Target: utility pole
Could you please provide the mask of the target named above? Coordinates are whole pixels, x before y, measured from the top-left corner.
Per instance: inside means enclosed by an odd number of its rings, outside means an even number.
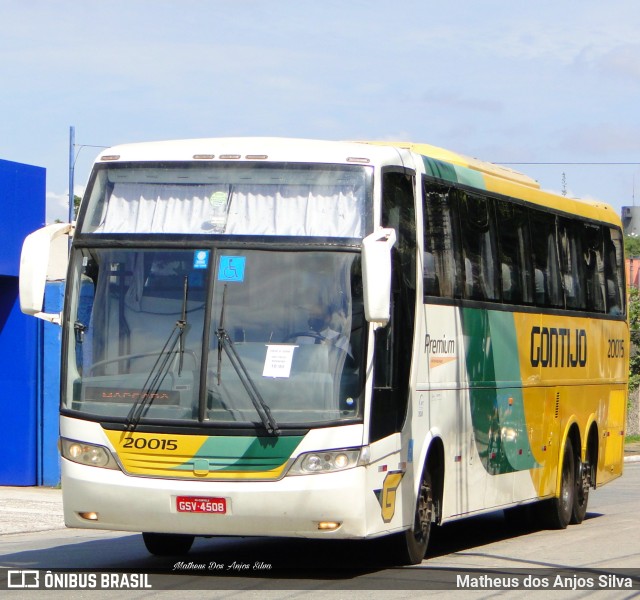
[[[69,191],[68,222],[72,223],[74,216],[74,175],[75,153],[75,130],[74,126],[70,126],[69,147]]]
[[[76,161],[81,150],[86,147],[103,149],[108,147],[107,146],[84,144],[77,145],[77,151],[76,153],[75,134],[75,127],[70,125],[69,146],[69,197],[68,222],[71,223],[74,221],[76,215],[74,185],[74,174]]]

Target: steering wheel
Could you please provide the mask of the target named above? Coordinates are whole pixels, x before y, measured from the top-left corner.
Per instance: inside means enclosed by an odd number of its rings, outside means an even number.
[[[327,340],[327,338],[323,336],[319,333],[314,331],[303,331],[299,332],[295,332],[288,335],[283,339],[283,343],[290,342],[288,341],[294,340],[300,337],[307,337],[315,340],[319,342],[323,342]]]
[[[286,343],[301,337],[307,337],[322,343],[329,342],[332,349],[338,352],[345,357],[345,366],[352,369],[356,368],[356,364],[349,350],[346,349],[337,344],[338,338],[328,338],[315,331],[303,331],[299,332],[295,332],[285,336],[282,343]]]

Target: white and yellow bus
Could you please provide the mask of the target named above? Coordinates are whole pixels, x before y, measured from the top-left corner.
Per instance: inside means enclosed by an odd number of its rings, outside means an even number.
[[[65,523],[72,527],[142,532],[147,549],[154,554],[187,553],[195,536],[271,536],[330,539],[366,539],[386,536],[400,564],[423,560],[432,526],[500,509],[512,516],[535,502],[537,518],[558,529],[584,520],[590,491],[622,474],[629,343],[620,220],[609,206],[552,195],[522,174],[426,145],[394,143],[353,143],[261,138],[229,138],[134,144],[110,148],[97,157],[76,224],[48,226],[25,239],[21,269],[22,311],[62,324],[63,342],[60,436]],[[64,310],[60,316],[41,312],[46,259],[53,243],[73,233]]]

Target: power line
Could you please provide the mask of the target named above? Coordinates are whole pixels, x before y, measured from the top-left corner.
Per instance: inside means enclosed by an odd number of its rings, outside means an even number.
[[[639,166],[640,162],[511,162],[493,161],[494,164],[511,165],[553,165],[562,166],[566,165],[573,166]]]

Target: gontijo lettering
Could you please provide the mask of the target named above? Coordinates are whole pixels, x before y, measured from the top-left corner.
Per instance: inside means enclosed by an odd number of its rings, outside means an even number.
[[[560,367],[585,367],[587,362],[587,335],[585,329],[551,328],[534,326],[531,331],[530,346],[530,359],[532,368],[540,366],[553,368]]]

